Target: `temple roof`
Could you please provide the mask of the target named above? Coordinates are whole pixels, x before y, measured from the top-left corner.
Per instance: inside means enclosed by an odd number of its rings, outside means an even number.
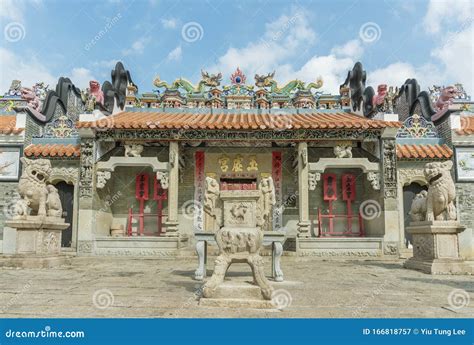
[[[397,155],[398,159],[449,159],[453,156],[453,152],[446,144],[440,145],[429,145],[415,144],[411,145],[407,144],[397,144]]]
[[[74,157],[80,157],[80,145],[74,145],[70,144],[66,145],[60,144],[31,144],[25,148],[24,153],[26,157]]]
[[[17,128],[16,125],[16,115],[3,115],[1,116],[0,117],[0,134],[19,134],[23,132],[25,128]]]
[[[263,113],[239,111],[230,112],[204,110],[199,112],[127,111],[95,121],[76,122],[77,128],[135,129],[139,130],[148,129],[206,129],[213,130],[217,129],[230,130],[281,130],[304,129],[382,129],[386,127],[401,127],[401,123],[397,121],[388,121],[368,119],[354,114],[341,111],[327,112],[312,111],[308,112],[290,111],[286,110],[282,113]]]

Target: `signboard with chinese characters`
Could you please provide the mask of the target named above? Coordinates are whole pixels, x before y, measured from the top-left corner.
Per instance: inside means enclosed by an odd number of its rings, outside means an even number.
[[[0,181],[18,181],[20,176],[20,167],[21,147],[17,146],[0,146]]]
[[[458,182],[470,182],[474,181],[474,147],[457,147],[455,151],[456,151],[456,176]]]

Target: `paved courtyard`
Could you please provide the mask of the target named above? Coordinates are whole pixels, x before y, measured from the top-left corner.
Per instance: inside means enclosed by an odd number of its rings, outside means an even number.
[[[331,318],[354,317],[474,317],[474,276],[432,276],[404,269],[401,261],[333,261],[284,257],[282,261],[286,282],[274,283],[275,289],[283,289],[289,292],[292,304],[283,310],[225,309],[198,307],[197,295],[202,284],[192,279],[197,260],[190,258],[166,259],[161,260],[102,257],[89,258],[74,258],[72,266],[53,269],[0,269],[0,305],[2,317],[29,317],[40,318],[63,317],[199,317],[326,317]],[[229,274],[230,278],[236,280],[250,280],[250,271],[247,265],[232,265]],[[266,267],[270,267],[268,256]]]

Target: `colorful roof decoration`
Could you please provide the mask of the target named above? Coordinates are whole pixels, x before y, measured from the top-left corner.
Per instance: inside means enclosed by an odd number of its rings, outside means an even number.
[[[1,116],[0,117],[0,134],[11,134],[16,135],[22,133],[24,130],[24,128],[17,128],[16,125],[16,115],[3,115]]]
[[[415,144],[411,145],[407,144],[397,144],[397,155],[398,159],[449,159],[453,156],[453,152],[446,144],[440,145],[429,145]]]
[[[349,113],[342,112],[316,112],[298,113],[295,109],[293,113],[286,112],[282,114],[274,113],[255,113],[238,111],[233,113],[207,111],[198,113],[186,112],[179,113],[175,112],[166,112],[126,111],[97,121],[76,123],[78,128],[134,129],[206,129],[213,130],[217,129],[228,130],[275,130],[298,129],[381,129],[387,127],[401,127],[402,123],[394,121],[372,120]]]
[[[70,157],[74,158],[76,157],[80,157],[80,145],[74,145],[70,144],[66,145],[60,144],[32,144],[25,148],[24,153],[26,157],[47,157],[51,158],[58,157]]]
[[[457,134],[460,135],[473,135],[474,133],[474,116],[462,116],[461,119],[461,128],[456,131]]]

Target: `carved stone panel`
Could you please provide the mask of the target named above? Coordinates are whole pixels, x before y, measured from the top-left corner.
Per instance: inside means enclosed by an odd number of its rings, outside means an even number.
[[[397,198],[397,166],[396,147],[396,143],[395,139],[385,139],[382,144],[383,154],[383,166],[384,198]]]

